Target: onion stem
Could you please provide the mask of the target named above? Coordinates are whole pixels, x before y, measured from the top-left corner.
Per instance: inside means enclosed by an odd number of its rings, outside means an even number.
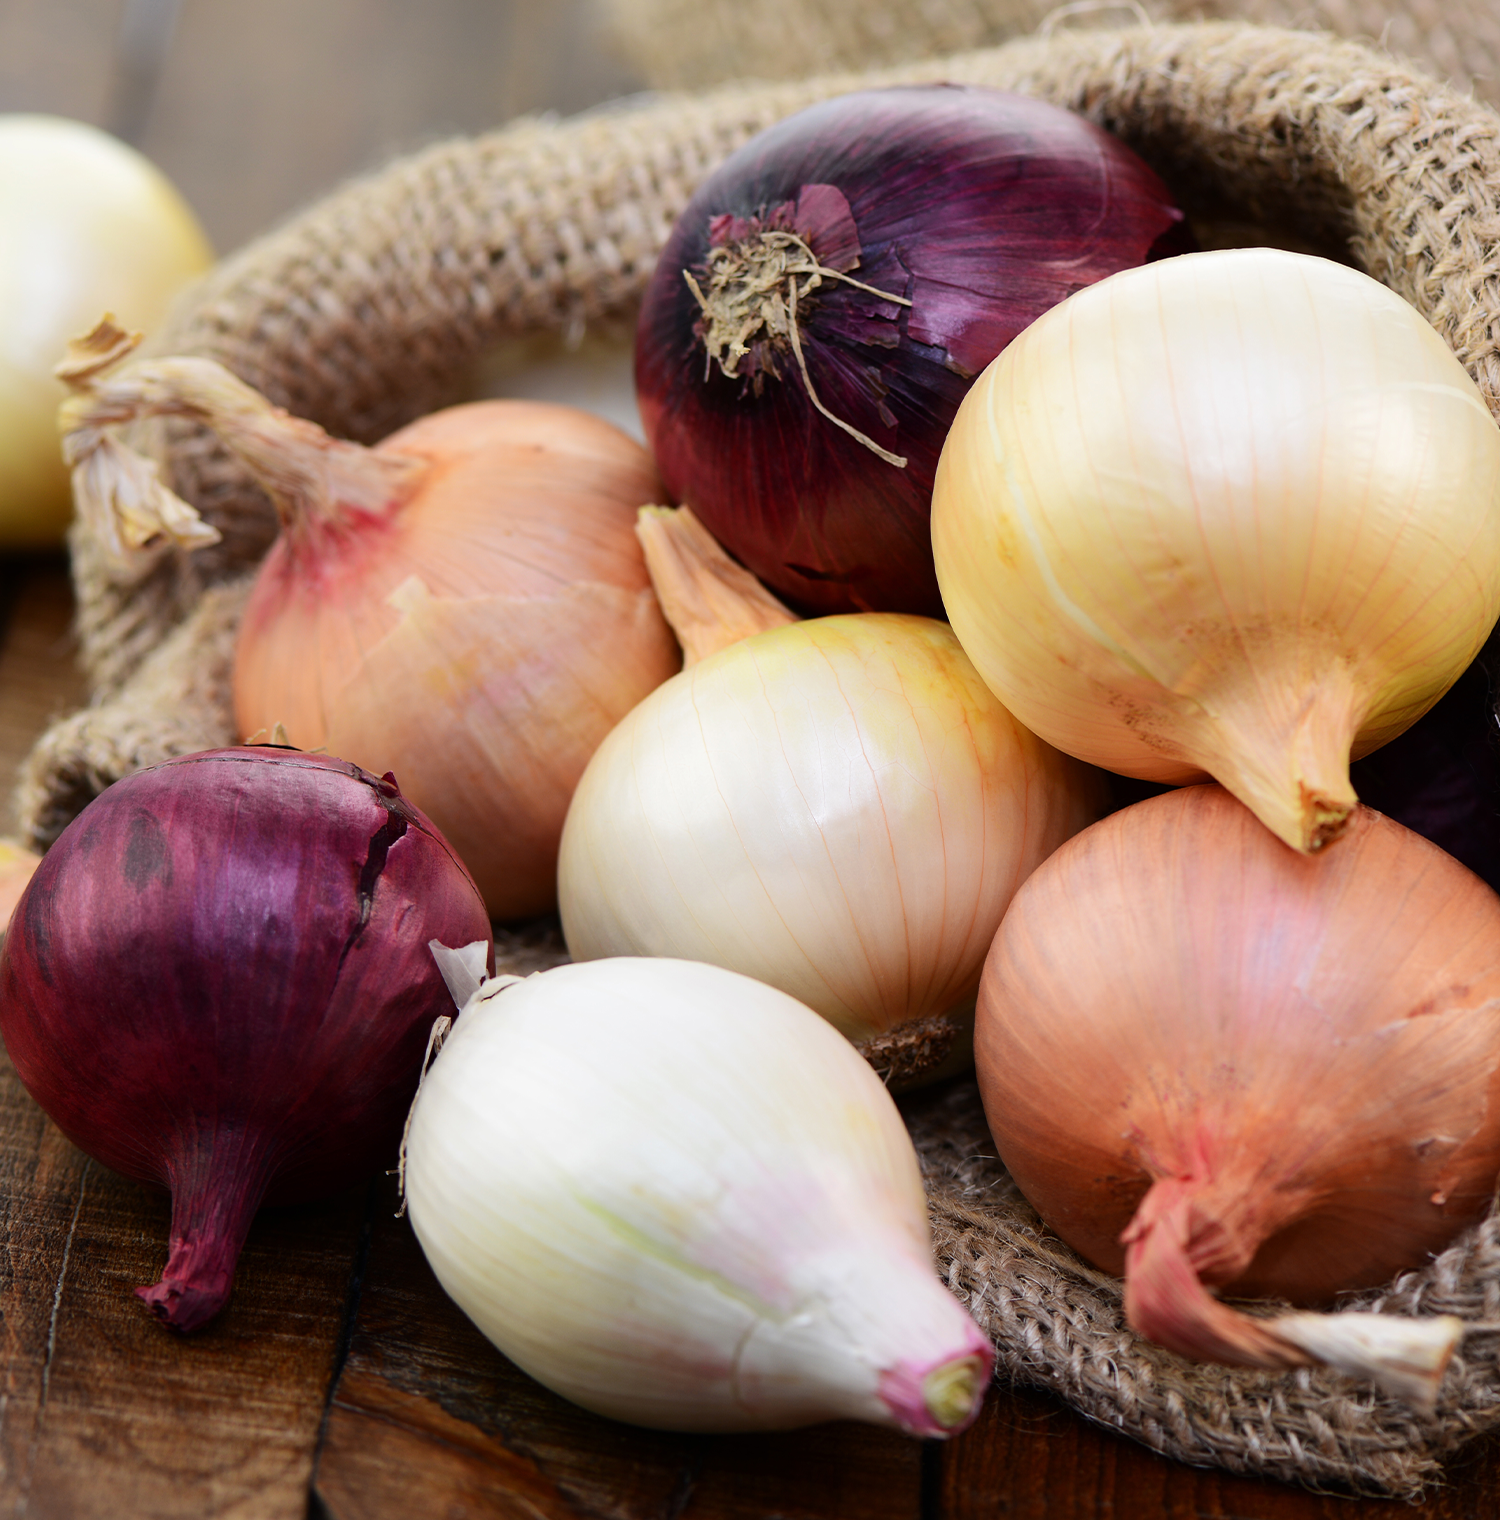
[[[649,505],[639,509],[636,531],[662,611],[683,649],[685,668],[751,635],[799,620],[752,575],[732,560],[687,506],[678,509]]]
[[[75,392],[60,407],[59,424],[79,510],[117,554],[163,535],[186,549],[219,541],[220,534],[158,478],[156,469],[105,430],[156,415],[188,418],[210,428],[270,496],[286,534],[293,541],[314,529],[345,526],[353,519],[385,518],[408,499],[430,467],[428,460],[380,451],[329,436],[323,429],[276,406],[215,361],[191,357],[144,360],[107,375],[134,347],[140,336],[125,334],[107,318],[74,344],[57,373]]]
[[[211,1321],[227,1304],[240,1251],[273,1174],[271,1148],[245,1131],[224,1129],[206,1131],[191,1143],[187,1155],[168,1165],[172,1204],[168,1259],[158,1283],[135,1291],[153,1315],[178,1333],[189,1334]]]
[[[1264,1319],[1246,1315],[1217,1300],[1207,1290],[1192,1259],[1195,1192],[1192,1183],[1172,1177],[1155,1183],[1126,1232],[1126,1313],[1136,1332],[1185,1357],[1228,1365],[1282,1370],[1320,1364],[1374,1383],[1386,1393],[1420,1409],[1432,1409],[1444,1371],[1464,1331],[1464,1322],[1453,1316],[1409,1317],[1370,1313],[1292,1313]]]

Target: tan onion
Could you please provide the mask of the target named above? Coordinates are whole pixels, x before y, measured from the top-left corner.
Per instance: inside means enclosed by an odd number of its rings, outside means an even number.
[[[1005,907],[1027,873],[1103,808],[1102,777],[1035,738],[990,695],[945,623],[907,614],[854,614],[797,622],[754,583],[742,594],[733,577],[749,579],[717,550],[664,578],[659,545],[652,563],[669,615],[689,650],[688,668],[656,690],[609,735],[586,769],[566,820],[559,864],[559,904],[568,948],[576,961],[618,956],[664,956],[707,962],[766,981],[815,1009],[853,1039],[869,1038],[914,1020],[971,1009],[982,962]],[[724,629],[735,642],[697,659]],[[664,531],[659,515],[644,524],[647,533]]]
[[[1338,849],[1310,857],[1287,849],[1220,787],[1178,789],[1110,816],[1065,845],[1019,890],[987,960],[976,1015],[976,1058],[985,1109],[1001,1157],[1047,1224],[1095,1264],[1126,1275],[1126,1312],[1137,1331],[1193,1359],[1284,1368],[1327,1361],[1419,1402],[1430,1402],[1459,1325],[1364,1314],[1249,1316],[1211,1295],[1270,1295],[1313,1306],[1421,1265],[1489,1206],[1500,1164],[1500,896],[1434,845],[1365,807],[1357,810]]]
[[[1071,297],[1035,322],[983,374],[963,403],[942,454],[932,510],[937,572],[954,630],[989,685],[1022,721],[1062,750],[1126,775],[1170,783],[1216,777],[1290,845],[1312,850],[1338,835],[1356,802],[1347,763],[1397,735],[1433,704],[1471,662],[1500,610],[1500,433],[1463,366],[1413,308],[1373,279],[1329,261],[1264,248],[1179,256],[1111,277]]]
[[[290,417],[210,360],[144,360],[107,375],[130,341],[103,329],[78,348],[67,374],[80,392],[63,410],[80,509],[131,544],[165,534],[190,545],[218,536],[109,433],[108,426],[151,414],[187,415],[209,425],[269,491],[281,517],[283,533],[262,564],[243,617],[234,670],[234,715],[244,735],[281,730],[302,749],[324,749],[378,774],[394,770],[406,796],[428,813],[462,856],[496,919],[538,914],[554,906],[557,846],[572,790],[597,743],[641,698],[680,667],[680,655],[655,600],[634,530],[636,508],[660,489],[645,449],[612,425],[575,409],[540,402],[490,401],[454,407],[421,419],[371,449],[332,439],[311,423]]]

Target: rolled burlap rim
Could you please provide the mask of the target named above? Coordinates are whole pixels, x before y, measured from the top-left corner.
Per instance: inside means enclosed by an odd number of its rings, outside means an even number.
[[[1493,408],[1500,402],[1500,119],[1485,107],[1366,46],[1278,30],[1212,24],[1072,32],[874,73],[657,99],[563,123],[524,122],[487,136],[436,146],[344,190],[226,262],[187,298],[151,350],[213,355],[281,404],[344,435],[371,440],[451,396],[478,355],[508,335],[626,323],[673,219],[705,171],[759,128],[816,99],[869,83],[944,79],[1023,90],[1082,112],[1132,144],[1159,170],[1199,225],[1237,222],[1349,257],[1410,300],[1454,349]],[[1331,1373],[1262,1374],[1187,1364],[1125,1329],[1118,1283],[1083,1263],[1043,1229],[995,1160],[972,1083],[960,1081],[902,1100],[926,1173],[940,1271],[995,1340],[1001,1374],[1056,1390],[1084,1413],[1176,1458],[1338,1489],[1416,1497],[1459,1443],[1500,1420],[1494,1334],[1474,1334],[1449,1369],[1435,1415],[1423,1418]],[[163,547],[119,568],[85,532],[73,538],[83,654],[96,694],[92,707],[53,726],[32,755],[20,790],[24,827],[44,846],[103,785],[148,762],[233,740],[228,681],[234,636],[249,577],[275,531],[270,504],[204,436],[181,428],[154,437],[176,486],[224,532],[223,543],[191,556]],[[1433,1262],[1371,1299],[1390,1310],[1500,1322],[1500,1222],[1491,1217]]]

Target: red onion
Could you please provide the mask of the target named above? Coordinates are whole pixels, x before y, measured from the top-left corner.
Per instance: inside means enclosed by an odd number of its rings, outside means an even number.
[[[863,91],[816,105],[756,136],[706,180],[684,210],[665,248],[645,297],[637,341],[636,378],[642,418],[664,482],[748,568],[805,612],[900,611],[942,616],[927,527],[934,474],[947,429],[971,381],[1021,329],[1069,294],[1112,273],[1190,247],[1183,219],[1155,174],[1125,146],[1080,117],[1041,101],[986,89],[940,85]]]
[[[489,923],[477,888],[444,839],[396,788],[339,759],[267,747],[209,751],[142,770],[112,785],[83,811],[45,856],[17,907],[0,959],[0,1034],[27,1089],[69,1138],[100,1162],[128,1176],[169,1186],[173,1200],[169,1261],[158,1285],[138,1291],[154,1314],[179,1331],[197,1330],[224,1307],[245,1233],[261,1201],[290,1202],[332,1195],[394,1160],[432,1021],[452,1005],[427,942],[458,946],[489,938]]]

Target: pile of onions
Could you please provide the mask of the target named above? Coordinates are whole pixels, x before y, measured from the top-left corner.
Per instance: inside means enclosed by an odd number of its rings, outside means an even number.
[[[243,1240],[259,1204],[329,1197],[393,1162],[430,1028],[449,1000],[427,944],[434,937],[488,951],[489,926],[478,890],[443,838],[387,777],[380,780],[342,761],[269,747],[211,751],[148,768],[115,783],[84,809],[43,858],[17,907],[0,956],[0,1034],[26,1088],[69,1138],[104,1165],[172,1192],[171,1248],[160,1283],[139,1293],[156,1316],[178,1331],[195,1331],[224,1307]]]
[[[651,562],[670,619],[683,630],[689,667],[657,689],[608,736],[587,766],[566,819],[559,864],[559,903],[565,937],[574,960],[647,955],[705,961],[753,976],[813,1007],[852,1039],[870,1038],[909,1022],[971,1008],[983,960],[1010,897],[1041,860],[1103,810],[1102,778],[1034,737],[987,690],[945,623],[909,615],[867,613],[791,622],[754,602],[743,623],[731,616],[736,594],[714,572],[725,557],[716,547],[700,562],[680,558],[671,581]],[[718,593],[712,609],[690,625],[681,614],[688,591],[702,586]],[[758,611],[772,627],[739,639]],[[715,625],[734,641],[712,653]]]
[[[1044,310],[1095,279],[1187,246],[1184,225],[1160,180],[1128,148],[1076,115],[1034,99],[978,88],[938,85],[860,91],[816,105],[759,134],[707,177],[680,217],[647,289],[638,332],[636,378],[642,418],[668,493],[690,506],[730,552],[801,610],[822,613],[870,610],[942,615],[927,529],[933,477],[945,433],[973,376]]]
[[[955,1434],[976,1416],[993,1359],[982,1333],[935,1273],[918,1161],[895,1104],[867,1063],[819,1017],[778,991],[716,967],[671,960],[608,960],[479,984],[425,1079],[413,1108],[403,1170],[412,1225],[441,1284],[506,1355],[554,1391],[609,1417],[676,1430],[758,1430],[853,1417],[931,1437]]]
[[[680,654],[657,607],[633,528],[637,508],[661,490],[648,455],[620,429],[580,411],[540,402],[493,401],[457,406],[425,417],[370,449],[331,438],[311,423],[290,417],[209,359],[142,360],[108,374],[131,344],[107,325],[78,346],[65,373],[78,392],[64,407],[65,439],[80,507],[112,536],[116,520],[130,543],[165,534],[190,545],[217,537],[107,430],[147,414],[191,416],[214,430],[273,497],[283,530],[259,571],[241,626],[234,671],[234,709],[242,735],[282,732],[299,748],[328,750],[378,773],[391,769],[463,856],[496,919],[530,916],[554,907],[557,845],[572,789],[599,740],[648,692],[680,668]]]
[[[1114,814],[1063,846],[1019,889],[987,960],[977,1008],[976,1057],[985,1110],[1001,1158],[1049,1226],[1095,1264],[1125,1274],[1127,1315],[1138,1332],[1190,1358],[1272,1368],[1328,1362],[1419,1402],[1429,1399],[1460,1324],[1354,1314],[1251,1317],[1211,1297],[1210,1288],[1317,1304],[1421,1264],[1489,1206],[1500,1164],[1500,896],[1435,846],[1368,809],[1358,809],[1339,848],[1311,857],[1288,850],[1220,787],[1178,789]]]
[[[1467,668],[1500,612],[1500,431],[1455,354],[1407,302],[1369,277],[1329,261],[1264,248],[1187,255],[1111,277],[1052,309],[1006,349],[966,397],[943,451],[931,516],[937,571],[954,630],[986,682],[1023,722],[1057,747],[1115,772],[1161,782],[1216,778],[1294,848],[1313,851],[1339,835],[1356,803],[1347,765],[1415,722]]]

